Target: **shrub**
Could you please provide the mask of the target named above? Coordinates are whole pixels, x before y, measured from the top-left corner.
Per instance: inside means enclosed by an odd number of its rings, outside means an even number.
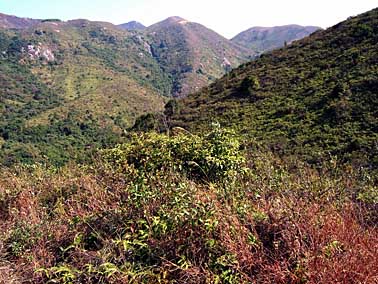
[[[152,133],[144,133],[132,134],[129,141],[114,148],[106,151],[104,156],[106,161],[114,166],[120,171],[126,173],[136,170],[139,175],[154,174],[161,170],[171,170],[186,173],[188,176],[203,180],[212,181],[219,179],[225,180],[234,178],[238,172],[244,172],[244,167],[245,159],[240,148],[240,144],[233,130],[221,129],[219,125],[214,125],[212,130],[207,134],[203,136],[194,135],[180,128],[173,129],[173,135],[169,136],[164,134]]]
[[[252,92],[260,89],[260,84],[258,78],[254,77],[247,77],[241,82],[240,89],[243,92],[250,93]]]

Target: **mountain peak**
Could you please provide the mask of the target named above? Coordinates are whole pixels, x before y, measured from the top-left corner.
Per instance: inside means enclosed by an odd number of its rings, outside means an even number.
[[[160,63],[164,66],[165,70],[169,72],[173,79],[172,95],[179,97],[185,96],[198,90],[216,78],[220,77],[233,68],[248,60],[250,53],[249,49],[236,45],[217,33],[198,23],[190,22],[178,16],[168,18],[147,28],[146,30],[153,42],[153,54],[158,58]]]
[[[185,19],[178,16],[173,16],[168,18],[164,21],[175,22],[188,21],[186,20]]]
[[[161,23],[167,25],[181,24],[185,24],[191,22],[181,17],[177,16],[173,16],[171,17],[170,17],[166,19],[159,23]]]
[[[142,23],[135,21],[131,21],[123,24],[118,25],[118,27],[131,31],[134,30],[144,30],[146,28]]]
[[[170,28],[174,26],[181,26],[191,22],[181,17],[177,16],[173,16],[165,19],[148,27],[149,30],[153,29]]]

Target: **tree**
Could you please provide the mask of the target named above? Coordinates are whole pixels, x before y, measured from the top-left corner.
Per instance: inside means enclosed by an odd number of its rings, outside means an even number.
[[[240,88],[241,95],[245,96],[249,96],[254,94],[255,92],[256,91],[260,89],[260,84],[258,78],[257,78],[253,76],[251,77],[245,77],[241,83]]]

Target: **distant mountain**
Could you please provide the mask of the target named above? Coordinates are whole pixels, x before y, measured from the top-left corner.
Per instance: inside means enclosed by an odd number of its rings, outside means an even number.
[[[37,25],[42,21],[38,20],[26,18],[21,18],[14,16],[4,14],[0,13],[0,28],[12,28],[17,29],[26,28]]]
[[[239,44],[248,48],[258,53],[260,53],[282,47],[286,44],[288,44],[295,40],[299,40],[320,29],[320,27],[312,26],[286,25],[285,26],[269,27],[254,27],[243,32],[239,34],[232,39],[232,42]]]
[[[319,162],[324,158],[334,154],[341,161],[353,161],[356,165],[373,166],[378,169],[378,8],[350,19],[324,31],[319,31],[286,47],[264,54],[259,58],[236,69],[200,92],[178,101],[178,106],[171,102],[167,107],[168,120],[172,126],[181,126],[193,131],[205,128],[213,121],[220,122],[224,126],[232,126],[251,139],[271,148],[284,155],[299,155],[312,162]]]
[[[172,94],[175,96],[185,96],[198,90],[209,83],[220,77],[224,74],[249,59],[252,52],[248,49],[231,42],[215,32],[197,23],[191,22],[179,17],[171,17],[163,21],[148,27],[144,32],[151,40],[151,51],[164,70],[170,74],[173,79],[173,87]]]
[[[132,21],[130,22],[118,25],[119,27],[124,29],[127,30],[133,31],[137,30],[140,31],[145,29],[146,27],[142,24],[136,21]]]

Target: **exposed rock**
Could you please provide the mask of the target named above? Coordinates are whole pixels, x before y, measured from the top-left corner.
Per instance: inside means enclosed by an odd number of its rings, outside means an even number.
[[[48,61],[46,62],[54,61],[55,59],[55,57],[53,51],[47,46],[40,43],[36,46],[30,43],[27,47],[27,50],[24,49],[26,48],[22,48],[21,52],[23,52],[27,51],[28,54],[30,59],[32,60],[36,60],[41,59]]]

